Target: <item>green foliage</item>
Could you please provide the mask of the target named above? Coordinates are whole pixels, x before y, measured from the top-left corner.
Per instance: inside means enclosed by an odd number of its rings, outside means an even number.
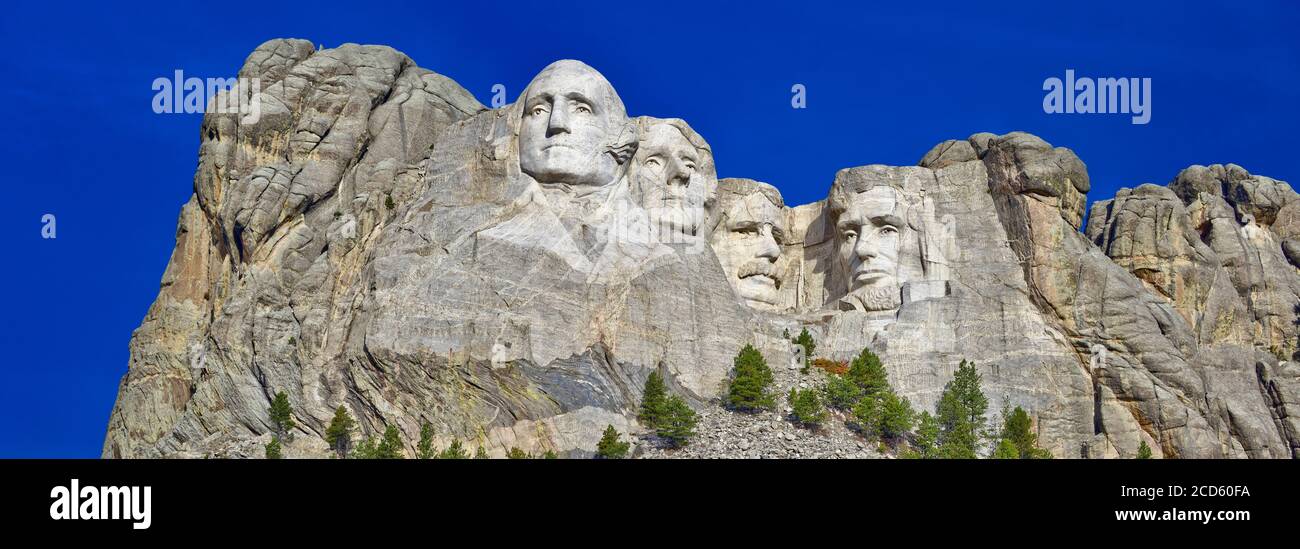
[[[1002,451],[1001,445],[1008,442],[1014,450],[1016,459],[1050,459],[1053,455],[1048,451],[1037,446],[1037,435],[1032,429],[1032,422],[1027,412],[1018,406],[1007,412],[1007,405],[1004,405],[1002,414],[1003,424],[998,437],[1000,441],[994,453]]]
[[[285,392],[279,391],[275,396],[268,410],[268,413],[272,422],[272,427],[276,434],[282,438],[287,436],[288,432],[296,426],[292,417],[292,408]]]
[[[375,449],[373,459],[404,459],[403,445],[401,440],[400,433],[396,427],[392,425],[388,425]]]
[[[278,437],[273,436],[270,442],[265,445],[265,455],[266,459],[282,459],[282,446]]]
[[[805,351],[805,364],[813,358],[813,354],[816,348],[816,342],[805,327],[793,342],[803,347]]]
[[[940,452],[944,457],[952,459],[976,459],[983,436],[981,429],[984,424],[989,400],[981,391],[981,377],[973,364],[963,360],[959,366],[953,380],[947,384],[937,406],[937,413],[940,430]]]
[[[827,406],[839,410],[851,410],[862,398],[865,393],[851,380],[847,376],[831,375],[823,389]]]
[[[940,457],[938,446],[938,441],[940,433],[940,428],[936,419],[928,411],[924,411],[919,415],[917,423],[915,444],[917,457],[921,459],[934,459]]]
[[[1136,459],[1153,459],[1153,454],[1152,450],[1144,439],[1140,444],[1137,454]]]
[[[882,413],[881,399],[874,396],[861,398],[854,406],[851,411],[852,417],[852,421],[856,424],[859,431],[865,436],[869,438],[874,438],[880,436],[880,425]]]
[[[483,445],[478,446],[474,455],[474,459],[490,459],[490,457],[487,453]]]
[[[417,443],[416,456],[417,459],[430,459],[435,458],[437,453],[433,447],[433,430],[430,424],[426,423],[421,425],[420,437]]]
[[[657,428],[656,433],[673,447],[681,447],[688,443],[691,438],[695,436],[696,414],[681,397],[674,395],[668,398],[664,406],[664,414],[661,425]]]
[[[991,457],[994,459],[1020,459],[1019,451],[1014,444],[1008,439],[1003,438],[999,443]]]
[[[783,329],[782,338],[789,341],[791,338],[788,329]]]
[[[391,193],[386,193],[385,200],[385,207],[390,210],[395,209],[395,203],[392,198]]]
[[[774,375],[761,353],[750,344],[746,344],[734,359],[734,373],[728,389],[727,402],[735,410],[751,412],[775,407],[775,398],[769,390]]]
[[[453,438],[452,442],[447,448],[437,455],[437,459],[468,459],[469,455],[458,438]]]
[[[787,397],[789,403],[792,409],[792,414],[794,421],[806,427],[813,428],[819,427],[828,415],[821,403],[816,390],[811,388],[797,390],[792,387]]]
[[[558,459],[557,453],[553,450],[548,450],[543,454],[542,459],[548,459],[546,460],[554,459]]]
[[[507,459],[528,459],[529,455],[522,450],[516,447],[511,447],[507,453]]]
[[[377,459],[377,452],[376,443],[373,437],[368,436],[360,442],[350,455],[354,459]]]
[[[898,397],[892,390],[887,390],[880,399],[880,416],[877,431],[884,437],[890,439],[898,439],[911,430],[915,416],[910,403],[907,399]]]
[[[638,418],[641,423],[650,428],[657,428],[660,424],[666,399],[666,389],[661,375],[657,370],[650,373],[644,385],[641,405]]]
[[[878,356],[869,349],[865,347],[860,354],[852,360],[846,377],[861,390],[863,397],[876,396],[890,388],[885,369]]]
[[[630,442],[620,441],[620,434],[612,425],[608,425],[602,437],[598,443],[596,457],[602,459],[621,459],[625,458],[630,447]]]
[[[340,459],[346,459],[352,445],[352,430],[355,425],[355,421],[350,415],[344,406],[339,405],[326,431],[325,440]]]

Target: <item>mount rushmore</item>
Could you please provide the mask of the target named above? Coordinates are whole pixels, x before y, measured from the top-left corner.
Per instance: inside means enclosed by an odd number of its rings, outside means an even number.
[[[322,434],[338,405],[349,409],[365,435],[394,424],[409,441],[429,422],[443,447],[455,437],[498,457],[510,447],[589,456],[607,424],[624,433],[637,431],[635,408],[646,376],[659,370],[672,391],[701,406],[722,393],[737,350],[752,343],[776,369],[808,359],[783,334],[811,331],[819,356],[843,361],[867,346],[882,357],[897,393],[929,410],[963,358],[976,363],[990,399],[1028,410],[1044,447],[1060,458],[1131,458],[1144,441],[1159,458],[1295,458],[1300,450],[1300,199],[1290,185],[1229,165],[1191,166],[1164,185],[1143,184],[1085,208],[1090,185],[1085,164],[1072,152],[1025,133],[981,134],[939,143],[914,166],[867,165],[839,170],[824,201],[790,207],[768,182],[717,178],[710,146],[684,120],[629,116],[614,87],[596,70],[578,61],[558,61],[543,69],[512,104],[488,110],[459,85],[388,47],[349,44],[319,51],[307,40],[272,40],[251,53],[237,76],[260,81],[260,117],[209,112],[204,118],[193,195],[181,210],[174,249],[157,298],[130,341],[130,359],[108,426],[103,457],[246,457],[259,455],[273,428],[266,408],[277,391],[289,394],[297,423],[286,456],[329,456]]]

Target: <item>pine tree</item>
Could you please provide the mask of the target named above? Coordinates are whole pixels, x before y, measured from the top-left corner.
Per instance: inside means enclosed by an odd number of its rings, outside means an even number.
[[[433,446],[433,430],[430,424],[424,422],[421,427],[419,440],[417,444],[416,459],[431,459],[436,457],[436,452]]]
[[[805,362],[812,360],[816,345],[815,341],[805,327],[795,340],[795,343],[802,346],[805,351]]]
[[[666,389],[661,375],[657,370],[651,372],[647,378],[644,386],[641,405],[638,419],[641,423],[650,428],[658,428],[661,419],[666,396]]]
[[[994,459],[1020,459],[1019,451],[1014,444],[1008,439],[1003,438],[999,443],[991,457]]]
[[[1136,459],[1153,459],[1153,454],[1152,450],[1144,439],[1140,444],[1137,454]]]
[[[270,442],[265,445],[265,455],[266,459],[282,459],[282,446],[278,437],[273,436]]]
[[[557,453],[553,450],[548,450],[543,454],[542,459],[547,460],[558,459]]]
[[[947,383],[937,406],[938,420],[940,427],[940,452],[945,457],[955,459],[977,459],[982,437],[981,429],[985,423],[988,401],[981,389],[981,377],[973,363],[962,360],[953,380]]]
[[[818,428],[828,415],[819,399],[816,390],[810,388],[798,390],[792,387],[787,397],[789,403],[792,409],[792,416],[795,422],[809,428]]]
[[[612,425],[608,425],[602,437],[598,443],[597,450],[597,458],[604,459],[621,459],[625,458],[630,446],[630,442],[620,441],[620,436],[618,432]]]
[[[474,459],[490,459],[490,457],[487,453],[484,446],[480,445],[476,450],[474,457]]]
[[[272,424],[272,428],[276,435],[282,439],[286,438],[290,430],[294,428],[295,424],[292,417],[292,408],[285,392],[279,391],[275,396],[268,411]]]
[[[1032,429],[1032,420],[1022,407],[1017,406],[1012,410],[1003,412],[1003,423],[999,436],[1000,440],[1009,442],[1016,451],[1016,458],[1021,459],[1043,459],[1052,457],[1050,452],[1037,446],[1037,435]]]
[[[847,411],[852,409],[863,397],[863,391],[851,380],[847,376],[831,375],[823,389],[826,405],[834,409]]]
[[[864,348],[860,354],[852,360],[846,377],[860,389],[864,397],[878,395],[889,388],[887,373],[879,357],[868,348]]]
[[[530,457],[525,452],[520,449],[516,447],[511,447],[507,453],[507,459],[527,459]]]
[[[376,444],[374,438],[368,436],[361,441],[351,453],[351,457],[354,459],[376,459]]]
[[[352,430],[355,424],[354,420],[347,411],[343,405],[339,405],[326,431],[326,441],[340,459],[346,459],[352,445]]]
[[[791,339],[788,329],[783,329],[782,338],[785,340],[790,341]]]
[[[403,445],[401,440],[400,433],[396,427],[392,425],[387,425],[380,440],[374,449],[373,459],[404,459],[404,454]]]
[[[696,415],[694,411],[681,397],[674,395],[667,399],[664,409],[663,421],[656,434],[667,441],[671,447],[682,447],[695,435],[694,429],[696,425]]]
[[[939,424],[929,412],[923,411],[920,415],[917,422],[916,437],[916,449],[919,458],[924,459],[934,459],[939,456],[938,449],[938,440],[940,432]]]
[[[729,405],[736,410],[750,412],[765,409],[772,409],[775,405],[775,398],[768,389],[773,380],[773,373],[760,352],[751,345],[747,344],[734,359],[734,373],[729,386],[727,400]]]
[[[468,459],[469,455],[463,447],[462,443],[457,438],[453,438],[452,442],[447,449],[443,450],[437,457],[439,459]]]
[[[854,406],[851,412],[853,421],[856,425],[858,430],[867,438],[876,438],[880,436],[880,426],[882,414],[882,404],[880,396],[869,396],[861,399]]]
[[[891,390],[887,390],[880,400],[880,418],[878,428],[881,436],[890,439],[898,439],[911,430],[915,416],[910,403],[906,398],[899,397]]]

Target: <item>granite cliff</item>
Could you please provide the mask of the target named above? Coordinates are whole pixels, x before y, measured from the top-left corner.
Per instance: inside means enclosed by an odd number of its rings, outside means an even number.
[[[961,359],[975,361],[991,399],[1029,410],[1044,447],[1058,457],[1132,457],[1143,441],[1162,457],[1295,458],[1300,450],[1300,199],[1290,185],[1232,165],[1190,166],[1165,186],[1145,184],[1087,206],[1087,167],[1073,152],[1026,133],[979,134],[938,144],[914,166],[863,165],[838,172],[824,201],[790,207],[773,185],[746,179],[717,179],[709,144],[683,120],[630,117],[612,85],[590,66],[563,60],[545,68],[512,105],[488,110],[460,86],[388,47],[349,44],[320,51],[304,40],[272,40],[250,54],[238,76],[260,81],[260,117],[208,113],[203,120],[193,196],[181,210],[173,253],[156,300],[130,341],[130,362],[109,421],[104,457],[258,457],[271,429],[267,406],[278,390],[293,401],[297,426],[286,456],[328,456],[322,435],[336,407],[346,406],[368,435],[394,424],[412,441],[423,423],[433,424],[440,447],[455,437],[498,457],[511,447],[589,456],[606,425],[637,433],[634,409],[646,376],[660,370],[674,391],[701,407],[720,395],[737,349],[751,342],[779,369],[806,359],[782,334],[806,328],[817,337],[820,355],[840,361],[869,346],[883,358],[895,388],[920,408],[930,409]],[[778,390],[801,382],[797,373],[783,372]],[[757,448],[738,455],[791,455]]]

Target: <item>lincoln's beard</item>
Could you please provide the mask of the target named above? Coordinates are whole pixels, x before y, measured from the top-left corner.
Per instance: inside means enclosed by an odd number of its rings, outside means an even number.
[[[872,311],[886,311],[898,309],[901,305],[901,285],[891,283],[880,286],[863,287],[852,292],[842,299],[841,303],[851,310]]]

